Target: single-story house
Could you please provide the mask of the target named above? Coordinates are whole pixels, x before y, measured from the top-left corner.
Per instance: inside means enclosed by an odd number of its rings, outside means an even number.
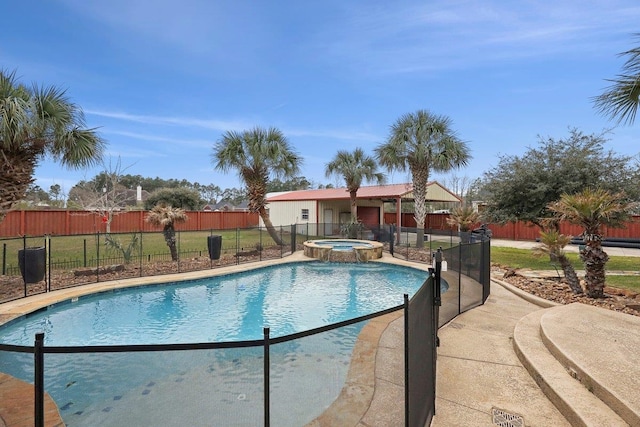
[[[307,223],[317,225],[319,231],[324,227],[323,234],[329,235],[336,234],[342,224],[350,223],[350,196],[347,188],[338,188],[294,191],[273,193],[267,194],[267,207],[271,221],[276,226]],[[401,210],[402,203],[413,202],[413,185],[409,183],[374,186],[362,186],[357,193],[357,210],[359,220],[367,227],[374,228],[384,224],[385,203],[395,204],[395,212],[398,219],[394,222],[402,227]],[[427,182],[426,201],[443,202],[461,203],[461,199],[456,195],[436,181]]]

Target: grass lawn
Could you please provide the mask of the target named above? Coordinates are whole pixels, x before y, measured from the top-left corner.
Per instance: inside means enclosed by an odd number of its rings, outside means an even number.
[[[267,248],[275,246],[275,242],[264,228],[254,228],[250,229],[240,229],[205,231],[182,231],[176,233],[176,240],[177,248],[182,257],[208,256],[207,237],[211,235],[222,235],[222,253],[232,253],[255,250],[259,247]],[[105,245],[105,233],[100,234],[68,236],[51,236],[47,243],[53,265],[63,265],[67,263],[76,262],[68,265],[93,265],[94,260],[108,258],[110,262],[114,263],[123,256],[119,251]],[[118,241],[124,248],[128,247],[135,235],[138,239],[138,247],[132,253],[135,259],[142,254],[143,258],[162,256],[168,257],[169,249],[164,239],[162,232],[147,232],[143,233],[111,233],[112,238]],[[18,258],[18,251],[24,247],[37,247],[46,245],[43,237],[37,238],[27,238],[25,243],[22,238],[12,239],[0,239],[0,260],[3,264],[3,270],[17,270]],[[282,238],[286,248],[290,245],[291,234],[284,232]],[[302,242],[307,236],[297,235],[297,242]]]
[[[547,257],[534,257],[531,250],[502,247],[491,247],[491,261],[495,263],[513,268],[528,268],[534,270],[553,270],[554,268]],[[640,271],[640,258],[634,257],[611,256],[606,265],[607,271]],[[628,289],[640,292],[640,276],[636,275],[630,276],[608,275],[605,282],[609,286]],[[567,253],[567,256],[576,270],[584,270],[584,267],[577,253]]]

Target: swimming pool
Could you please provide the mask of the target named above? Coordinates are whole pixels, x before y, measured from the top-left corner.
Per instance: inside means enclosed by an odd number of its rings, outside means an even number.
[[[270,327],[272,337],[298,332],[370,313],[401,304],[404,292],[413,295],[428,275],[423,271],[380,263],[346,264],[308,262],[268,267],[252,271],[167,285],[148,286],[89,296],[53,306],[0,328],[0,340],[4,343],[32,346],[34,333],[44,331],[46,346],[212,342],[261,339],[264,326]],[[261,348],[178,352],[97,354],[47,354],[45,362],[45,388],[58,404],[67,425],[157,425],[175,417],[192,422],[197,415],[209,420],[232,416],[232,421],[220,425],[255,425],[259,419],[262,373]],[[301,425],[301,420],[311,421],[335,399],[343,385],[355,339],[362,325],[355,325],[272,347],[273,425]],[[33,374],[31,355],[0,352],[0,370],[29,381]],[[189,410],[189,403],[201,401],[205,396],[211,413],[200,410]],[[322,386],[313,388],[315,377]],[[155,406],[149,406],[149,397],[153,397]],[[171,396],[180,396],[180,405]]]

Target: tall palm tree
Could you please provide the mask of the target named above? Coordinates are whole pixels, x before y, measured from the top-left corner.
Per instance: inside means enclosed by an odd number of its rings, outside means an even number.
[[[378,166],[374,158],[365,154],[361,148],[357,148],[352,152],[344,150],[339,150],[333,160],[326,165],[325,173],[327,178],[333,175],[338,175],[344,178],[347,189],[350,195],[351,213],[352,222],[357,221],[357,193],[363,181],[374,182],[382,185],[385,181],[385,176],[377,170]]]
[[[606,80],[612,83],[602,94],[593,98],[595,107],[598,111],[611,119],[615,119],[618,123],[633,124],[640,102],[640,46],[618,54],[621,56],[627,56],[628,58],[622,68],[622,72],[616,78]],[[636,39],[640,39],[640,33],[635,35]]]
[[[604,297],[605,274],[605,266],[609,257],[602,248],[603,226],[616,227],[624,227],[624,221],[628,219],[628,213],[632,204],[627,201],[624,193],[613,193],[600,189],[586,189],[576,194],[563,194],[557,202],[551,203],[548,207],[557,217],[561,221],[566,221],[581,226],[583,230],[582,237],[586,245],[584,250],[579,255],[585,266],[585,284],[588,297],[599,298]]]
[[[266,207],[266,193],[270,175],[280,178],[293,178],[299,171],[302,160],[290,145],[283,133],[275,128],[264,129],[257,127],[251,130],[241,132],[227,131],[214,146],[212,158],[216,169],[225,172],[235,169],[247,187],[250,211],[259,213],[272,239],[279,245],[283,244],[270,219]]]
[[[178,223],[185,222],[188,218],[184,210],[180,208],[173,208],[172,206],[164,204],[158,204],[148,213],[145,219],[147,222],[155,226],[162,226],[165,240],[170,250],[172,261],[178,261],[178,254],[176,245],[175,224]]]
[[[45,156],[49,156],[63,165],[72,168],[84,167],[99,163],[106,143],[96,133],[94,129],[86,129],[82,110],[68,99],[64,90],[53,87],[40,87],[36,85],[30,88],[18,83],[15,72],[7,72],[0,70],[0,222],[4,219],[7,213],[18,201],[22,200],[29,185],[34,181],[33,174],[37,165]]]
[[[451,127],[451,121],[448,117],[435,115],[425,109],[403,115],[392,125],[390,135],[386,142],[375,149],[379,163],[390,170],[410,171],[412,177],[415,206],[415,218],[417,226],[417,236],[416,245],[422,248],[424,241],[424,223],[426,215],[426,196],[427,184],[431,170],[438,172],[444,172],[466,165],[471,158],[467,144],[457,137]]]

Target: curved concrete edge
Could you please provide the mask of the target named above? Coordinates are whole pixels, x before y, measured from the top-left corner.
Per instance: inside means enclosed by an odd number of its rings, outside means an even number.
[[[34,390],[33,385],[6,374],[0,372],[0,412],[2,415],[0,418],[0,426],[14,427],[34,425],[34,412],[33,408]],[[44,419],[46,427],[64,427],[65,425],[61,417],[57,406],[48,393],[45,393],[44,400]]]
[[[640,318],[600,308],[578,303],[574,303],[544,314],[540,320],[540,333],[543,342],[550,352],[571,374],[577,380],[632,426],[640,426],[640,400],[638,394],[640,383],[640,370],[636,365],[638,361],[624,355],[631,350],[640,348],[640,339],[637,333],[640,329]],[[612,329],[618,329],[617,338],[613,338]],[[584,338],[588,332],[590,339],[586,343]],[[626,338],[623,334],[633,331]],[[607,324],[616,326],[607,327]]]
[[[580,383],[574,379],[548,350],[542,340],[540,329],[540,320],[547,312],[557,308],[538,310],[524,317],[516,324],[513,337],[513,344],[516,354],[521,362],[541,389],[550,400],[573,426],[592,427],[600,427],[604,426],[615,427],[628,427],[628,424],[603,402],[591,393]]]
[[[545,299],[528,293],[506,282],[492,277],[491,281],[496,283],[500,285],[511,292],[525,300],[541,307],[546,308],[560,306],[561,304],[551,301]]]
[[[404,312],[401,310],[369,320],[358,336],[353,352],[345,383],[339,395],[321,415],[306,425],[306,427],[335,426],[357,426],[361,424],[361,420],[373,409],[377,375],[375,367],[379,348],[379,343],[383,334],[392,322],[402,316]]]

